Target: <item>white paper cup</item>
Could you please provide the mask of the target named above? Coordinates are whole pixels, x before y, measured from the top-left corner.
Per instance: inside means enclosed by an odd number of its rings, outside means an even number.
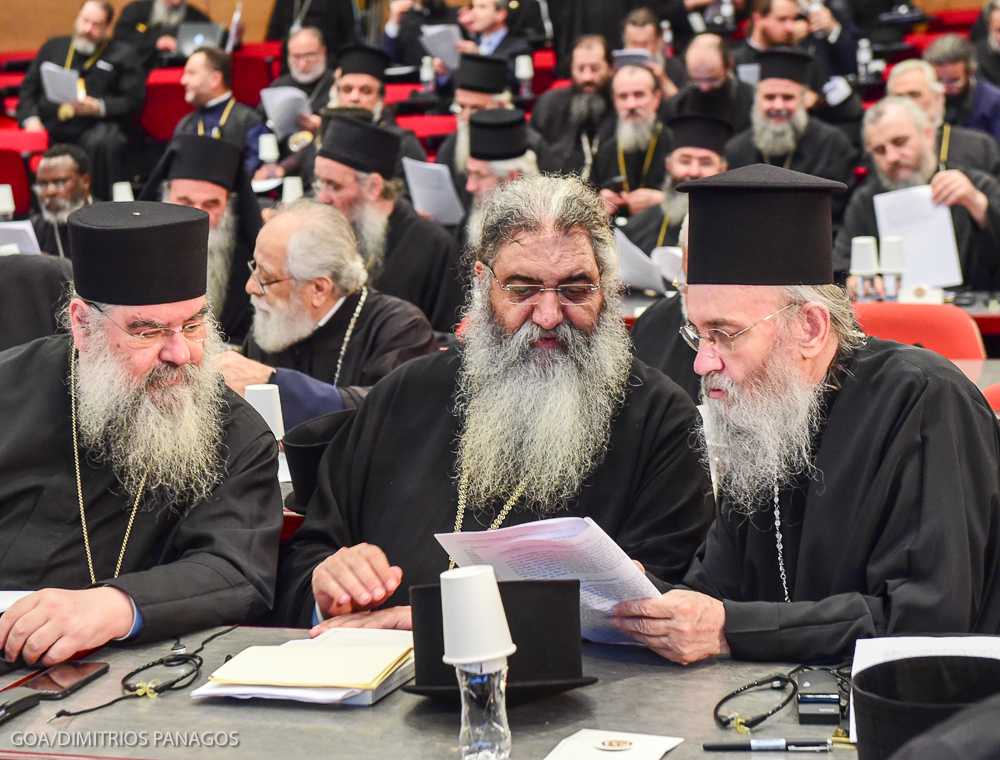
[[[875,237],[869,236],[861,236],[852,238],[851,245],[851,275],[867,277],[875,276],[879,272],[878,263],[877,241]]]
[[[131,184],[127,181],[113,182],[112,189],[112,200],[115,202],[129,202],[134,201],[134,196]]]
[[[265,420],[277,440],[282,440],[284,435],[283,419],[281,410],[279,389],[277,385],[271,384],[254,384],[246,386],[245,393],[246,400]]]
[[[291,204],[303,196],[304,192],[302,178],[299,176],[287,176],[283,178],[282,187],[282,195],[281,200],[282,204]]]
[[[531,55],[524,54],[515,57],[515,78],[520,81],[531,80],[534,75],[533,60]]]
[[[885,274],[902,274],[905,269],[905,263],[904,242],[901,236],[892,235],[882,237],[880,241],[880,265],[881,271]]]
[[[11,185],[7,184],[0,184],[0,216],[10,216],[14,214],[15,210],[15,204]]]
[[[493,569],[489,566],[469,566],[444,572],[440,575],[444,647],[443,662],[452,665],[463,665],[501,659],[511,655],[515,650]]]
[[[277,138],[273,133],[264,133],[259,136],[258,152],[260,160],[266,163],[273,163],[278,161],[280,156]]]

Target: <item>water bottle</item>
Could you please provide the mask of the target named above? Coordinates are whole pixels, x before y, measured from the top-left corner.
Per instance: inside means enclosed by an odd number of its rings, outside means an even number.
[[[858,80],[862,82],[867,81],[869,74],[869,67],[872,61],[873,56],[870,42],[866,37],[858,40],[857,54],[856,55]]]
[[[673,57],[673,48],[674,38],[672,30],[672,26],[669,20],[664,20],[660,22],[662,42],[665,57]]]
[[[424,56],[421,61],[420,74],[420,78],[422,85],[422,91],[425,93],[433,93],[435,90],[435,75],[433,63],[433,58],[430,56]]]
[[[720,16],[721,14],[724,29],[728,31],[735,29],[735,23],[734,19],[735,15],[734,6],[732,0],[722,0],[720,7]]]
[[[462,705],[459,741],[460,757],[464,760],[508,760],[511,752],[511,735],[506,714],[505,695],[507,672],[506,657],[495,661],[456,666]]]

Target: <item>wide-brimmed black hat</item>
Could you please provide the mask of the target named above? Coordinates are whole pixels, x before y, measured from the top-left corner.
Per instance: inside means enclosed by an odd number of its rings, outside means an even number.
[[[350,45],[342,48],[338,54],[338,67],[342,74],[353,74],[358,73],[370,75],[381,81],[385,81],[385,70],[390,64],[390,57],[380,49],[363,45]]]
[[[765,164],[754,164],[706,178],[680,183],[678,190],[689,193],[688,284],[782,285],[819,285],[833,283],[832,254],[832,193],[846,190],[845,184]]]
[[[470,157],[486,161],[497,161],[517,158],[523,156],[528,149],[527,125],[524,112],[518,109],[490,109],[474,113],[470,119]]]
[[[597,678],[583,676],[579,597],[579,580],[561,580],[557,581],[502,581],[498,584],[512,639],[517,646],[517,651],[508,658],[507,701],[524,701],[595,683]],[[444,644],[440,585],[435,584],[410,587],[415,667],[415,683],[402,687],[407,692],[445,700],[458,700],[459,694],[454,667],[443,663]]]
[[[395,174],[401,148],[401,140],[397,134],[382,127],[340,114],[331,117],[325,132],[317,155],[338,162],[365,173],[377,173],[386,179],[392,179]]]
[[[809,71],[814,59],[810,54],[801,49],[789,47],[776,47],[760,53],[758,57],[760,68],[758,81],[775,78],[788,80],[806,85],[809,81]]]
[[[986,657],[964,656],[928,656],[898,659],[878,664],[857,673],[853,680],[853,701],[857,731],[859,760],[886,760],[907,741],[969,706],[1000,692],[1000,660]]]
[[[207,295],[207,248],[209,217],[204,211],[180,205],[141,201],[96,203],[74,211],[69,217],[68,226],[71,256],[73,261],[75,289],[80,298],[115,305],[148,305],[180,302]]]
[[[500,94],[508,88],[508,65],[506,60],[498,57],[473,54],[462,54],[455,76],[455,88],[493,94]]]
[[[685,114],[673,117],[667,123],[673,136],[673,149],[688,147],[700,148],[712,151],[723,157],[725,151],[725,145],[733,134],[733,126],[727,121],[710,115],[694,114]]]

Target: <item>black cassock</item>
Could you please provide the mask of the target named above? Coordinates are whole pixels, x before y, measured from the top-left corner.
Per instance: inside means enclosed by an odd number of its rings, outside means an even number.
[[[435,582],[448,565],[448,557],[434,539],[434,533],[453,531],[456,515],[455,449],[459,422],[452,412],[460,354],[452,350],[412,361],[374,387],[352,423],[339,431],[327,450],[320,465],[317,488],[308,506],[305,522],[283,553],[280,565],[280,614],[285,623],[309,625],[313,606],[311,576],[314,568],[337,549],[365,541],[383,548],[391,562],[403,568],[403,584],[387,604],[408,604],[408,586]],[[712,519],[711,492],[703,469],[687,442],[699,414],[685,394],[660,373],[634,361],[625,402],[612,423],[608,452],[567,509],[551,516],[590,516],[632,557],[641,561],[653,573],[680,578]],[[491,522],[471,509],[465,515],[464,530],[483,530]],[[536,514],[514,509],[503,524],[510,525],[532,521]]]
[[[638,247],[644,252],[649,255],[654,248],[665,246],[678,246],[679,230],[684,219],[670,220],[665,220],[665,213],[662,205],[655,205],[630,218],[627,224],[622,229],[623,233]]]
[[[0,257],[0,351],[59,331],[57,315],[72,278],[72,266],[70,260],[48,256],[14,255]]]
[[[155,640],[207,627],[248,622],[264,614],[272,604],[275,562],[282,519],[277,476],[277,449],[271,432],[248,404],[227,389],[223,437],[220,449],[226,474],[209,499],[184,510],[167,506],[139,507],[119,577],[112,579],[135,494],[125,494],[109,467],[95,464],[85,450],[80,453],[82,485],[95,572],[98,582],[118,588],[131,596],[143,618],[140,640]],[[5,423],[0,445],[0,589],[87,588],[90,584],[83,543],[72,450],[68,385],[69,337],[44,338],[0,354],[0,417]]]
[[[442,227],[417,215],[410,204],[404,200],[397,199],[389,219],[385,247],[385,257],[381,272],[374,279],[373,286],[382,292],[410,302],[422,310],[435,330],[447,333],[452,331],[458,320],[458,314],[463,302],[463,289],[458,270],[458,248],[456,240]]]
[[[982,291],[1000,289],[1000,181],[980,171],[961,168],[975,187],[986,195],[988,204],[986,228],[981,229],[963,206],[955,205],[950,208],[963,278],[963,288]],[[858,236],[878,236],[873,197],[886,191],[876,176],[872,176],[853,195],[845,213],[843,226],[835,241],[833,253],[834,272],[845,273],[850,269],[851,239]]]
[[[791,156],[763,156],[754,144],[752,130],[748,129],[732,138],[726,146],[726,156],[730,170],[752,164],[769,162],[774,165],[847,184],[850,189],[854,166],[857,162],[857,150],[842,131],[810,116],[807,126]],[[849,190],[844,193],[834,193],[833,198],[833,224],[838,224],[842,218],[848,199]]]
[[[544,147],[538,155],[539,167],[543,172],[565,172],[579,174],[587,162],[582,139],[586,133],[592,161],[603,142],[614,136],[615,112],[609,101],[605,115],[597,125],[590,124],[586,125],[575,123],[570,114],[570,104],[575,93],[573,86],[551,89],[538,97],[531,115],[531,128],[540,135]]]
[[[938,128],[935,149],[941,163],[947,168],[973,167],[996,178],[1000,177],[1000,146],[992,136],[984,132],[954,125],[943,125],[948,127],[948,141],[947,150],[944,149],[943,141],[944,135],[943,126]]]
[[[674,97],[665,102],[666,116],[670,118],[680,115],[693,115],[713,116],[728,122],[733,128],[734,133],[739,133],[751,126],[751,111],[753,107],[755,92],[754,87],[731,76],[721,88],[708,92],[703,92],[694,85],[689,85],[680,90]]]
[[[732,503],[720,495],[718,515],[683,584],[725,601],[725,633],[734,656],[741,659],[811,661],[852,656],[856,639],[890,634],[1000,632],[1000,432],[993,412],[977,388],[948,360],[927,350],[869,338],[868,344],[846,359],[835,377],[841,388],[825,394],[825,420],[814,445],[817,479],[803,479],[780,492],[781,530],[791,605],[784,602],[777,561],[773,513],[770,503],[749,518],[732,511]]]
[[[672,150],[673,139],[669,129],[662,126],[651,153],[648,148],[622,154],[629,191],[641,188],[661,189],[666,177],[665,159]],[[601,188],[611,181],[622,176],[619,160],[617,139],[613,136],[602,143],[595,158],[590,180],[595,187]],[[617,185],[611,189],[622,190],[623,186]]]
[[[650,366],[659,369],[687,392],[696,404],[700,401],[700,379],[693,370],[695,353],[684,341],[678,332],[685,320],[680,294],[659,301],[645,310],[636,321],[631,331],[636,357]]]
[[[30,221],[34,230],[39,246],[39,250],[44,253],[63,258],[70,259],[70,253],[68,231],[68,225],[64,223],[60,224],[46,221],[40,213],[30,215]]]
[[[160,23],[150,24],[154,4],[154,0],[136,0],[123,7],[115,26],[114,39],[130,45],[137,51],[144,66],[151,68],[157,64],[158,52],[156,44],[160,37],[165,36],[177,37],[180,26],[170,26]],[[189,4],[185,4],[182,23],[202,23],[211,22],[210,18],[201,11]],[[179,52],[165,58],[179,59],[182,66],[183,62]],[[166,65],[172,65],[175,61],[167,60]]]

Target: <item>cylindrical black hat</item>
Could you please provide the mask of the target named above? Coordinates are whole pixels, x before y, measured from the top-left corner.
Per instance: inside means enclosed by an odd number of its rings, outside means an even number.
[[[816,285],[833,283],[831,193],[847,190],[844,184],[764,164],[755,164],[710,177],[680,184],[677,190],[689,192],[688,284],[786,285]]]
[[[807,84],[809,80],[809,70],[814,58],[810,54],[798,48],[786,47],[775,47],[759,54],[760,69],[758,81],[774,78],[790,80],[802,84]]]
[[[73,212],[67,220],[76,292],[84,299],[115,305],[145,305],[171,303],[189,300],[206,295],[207,265],[208,214],[200,210],[181,205],[142,201],[96,203]]]
[[[505,59],[497,57],[474,54],[462,54],[458,68],[455,74],[455,88],[493,94],[500,94],[508,88],[508,65]]]
[[[725,152],[725,145],[733,134],[732,125],[727,121],[709,115],[693,114],[674,116],[667,124],[673,135],[673,148],[691,147],[700,148],[712,151],[722,156]]]
[[[358,73],[367,74],[381,81],[385,81],[385,70],[390,64],[390,58],[386,53],[377,48],[361,45],[349,45],[341,49],[338,54],[339,58],[338,67],[342,74],[353,74]]]
[[[491,109],[474,113],[470,118],[470,157],[481,160],[494,161],[518,158],[524,155],[528,149],[527,128],[524,112],[518,109]]]
[[[183,134],[175,137],[168,150],[174,152],[167,174],[167,179],[193,179],[211,182],[228,190],[234,190],[241,167],[241,151],[239,146],[224,140],[193,134]]]
[[[318,152],[319,156],[344,164],[359,171],[379,174],[386,179],[394,178],[400,152],[401,140],[397,134],[384,128],[353,118],[341,115],[333,115],[323,136],[322,145]]]

